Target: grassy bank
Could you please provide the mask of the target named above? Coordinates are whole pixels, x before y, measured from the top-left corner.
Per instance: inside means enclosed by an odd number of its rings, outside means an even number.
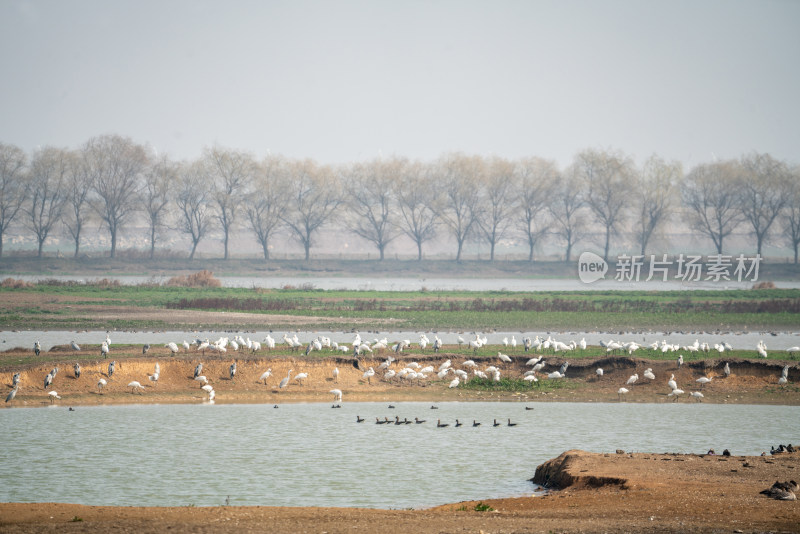
[[[306,329],[352,329],[355,323],[363,330],[378,328],[390,330],[506,330],[510,331],[555,330],[560,331],[579,330],[628,331],[681,329],[715,331],[740,330],[795,330],[800,323],[800,289],[780,289],[708,291],[510,292],[423,291],[409,292],[319,290],[311,288],[266,289],[169,287],[153,284],[126,286],[110,283],[85,284],[52,282],[0,288],[0,324],[3,328],[50,329],[170,328],[186,329],[186,322],[177,322],[179,314],[203,313],[196,321],[205,328],[231,327],[220,312],[238,313],[240,329],[268,327]],[[148,311],[147,317],[141,316],[142,309]]]

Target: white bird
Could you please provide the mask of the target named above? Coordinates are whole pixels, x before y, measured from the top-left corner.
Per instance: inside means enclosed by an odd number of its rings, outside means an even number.
[[[109,353],[109,347],[104,341],[101,345],[101,355],[103,358],[107,358]]]
[[[699,383],[701,384],[701,387],[708,383],[712,381],[712,378],[705,377],[701,377],[695,380]]]
[[[144,389],[144,386],[141,385],[140,382],[136,381],[131,381],[128,385],[127,387],[131,388],[132,392],[133,392],[138,389]],[[141,393],[141,391],[138,392]]]
[[[644,372],[643,376],[648,379],[651,380],[655,380],[655,376],[651,368],[649,368]]]
[[[279,385],[279,389],[281,389],[285,388],[288,384],[290,380],[290,375],[293,370],[289,368],[289,370],[286,377],[280,381]]]
[[[631,375],[628,380],[627,379],[626,385],[631,385],[635,383],[638,379],[639,378],[638,373],[637,374]]]
[[[507,355],[502,353],[503,352],[498,352],[498,357],[502,362],[506,363],[510,363],[512,362],[511,358]]]
[[[510,343],[512,351],[516,349],[517,345],[517,341],[514,335],[512,335],[511,341]]]
[[[699,403],[701,400],[704,396],[701,392],[697,391],[693,391],[695,392],[691,392],[691,396],[695,398]]]
[[[581,342],[580,340],[578,347],[579,346],[581,350],[585,350],[587,346],[587,344],[585,338],[582,338]]]
[[[34,344],[34,351],[36,356],[39,356],[41,351],[41,346],[39,341],[37,339]]]
[[[629,390],[623,387],[620,387],[618,391],[618,397],[621,402],[622,395],[628,394]]]
[[[298,381],[302,386],[303,384],[303,379],[304,381],[308,377],[308,373],[302,372],[296,375],[294,379]]]
[[[603,376],[604,372],[602,368],[597,368],[596,370],[596,374],[598,378],[601,378]]]
[[[726,377],[730,376],[731,370],[728,362],[726,362],[723,371]]]
[[[533,383],[537,383],[538,386],[538,379],[535,374],[532,374],[530,375],[525,376],[523,380],[531,382],[531,385],[533,385]]]
[[[187,351],[190,349],[190,345],[185,339],[182,344],[183,348]]]
[[[193,379],[196,381],[198,381],[204,384],[208,384],[208,379],[203,375],[199,375]]]
[[[334,367],[333,371],[332,372],[333,379],[335,383],[338,383],[339,371],[338,367]]]
[[[679,355],[678,360],[677,358],[677,363],[679,368],[681,367],[684,361],[683,359],[683,355]]]
[[[669,381],[668,382],[668,386],[673,390],[677,389],[677,384],[674,378],[674,374],[671,374],[671,377]]]
[[[333,389],[329,391],[331,392],[330,393],[334,395],[334,401],[337,402],[341,402],[342,400],[342,391],[339,389]]]
[[[365,372],[363,374],[362,378],[367,378],[368,382],[368,384],[371,384],[371,377],[375,375],[375,371],[374,371],[373,367],[369,367],[369,369]]]
[[[71,348],[76,351],[80,351],[81,349],[79,345],[73,340],[72,342],[71,340]]]
[[[75,379],[80,378],[81,374],[81,367],[79,363],[77,362],[76,362],[73,367]]]
[[[786,350],[789,354],[790,356],[794,356],[794,354],[800,352],[800,346],[794,346],[787,349]]]
[[[677,389],[673,389],[671,393],[668,394],[668,396],[672,396],[674,397],[674,401],[677,401],[678,397],[684,393],[684,391],[676,388]]]
[[[55,399],[61,399],[61,398],[56,391],[51,391],[47,393],[50,399],[52,405]]]
[[[263,373],[262,374],[259,378],[259,382],[263,380],[265,385],[267,384],[267,379],[272,375],[271,368],[268,369],[268,370]]]
[[[548,376],[549,379],[554,379],[563,378],[564,376],[563,374],[558,371],[555,371],[548,374]]]
[[[455,377],[450,383],[448,387],[451,388],[457,388],[460,383],[460,381],[458,377]]]
[[[390,368],[384,375],[384,379],[387,380],[391,380],[397,374],[395,370],[391,370]]]
[[[179,349],[176,343],[172,342],[168,342],[165,346],[170,350],[172,354],[175,354],[179,352]]]
[[[105,379],[101,378],[100,378],[97,383],[98,392],[99,391],[100,391],[107,385],[107,381]]]

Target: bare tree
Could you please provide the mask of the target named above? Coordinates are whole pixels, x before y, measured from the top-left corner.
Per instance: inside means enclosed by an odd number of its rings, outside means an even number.
[[[552,203],[557,181],[560,177],[556,164],[552,161],[536,158],[529,158],[517,162],[514,171],[515,177],[514,181],[518,194],[515,204],[514,218],[517,222],[518,227],[523,233],[527,240],[529,248],[529,261],[534,261],[534,250],[540,239],[550,230],[550,224],[543,219],[548,207]]]
[[[160,229],[166,226],[165,219],[168,213],[167,208],[172,199],[172,193],[177,177],[177,170],[175,165],[165,154],[163,156],[154,159],[144,172],[144,182],[141,194],[141,202],[149,223],[150,243],[150,259],[154,258],[157,235]]]
[[[81,237],[83,230],[90,220],[92,215],[88,201],[93,181],[86,146],[83,150],[72,153],[72,166],[71,171],[68,175],[68,181],[66,185],[66,204],[62,219],[67,232],[75,244],[74,253],[74,258],[78,258]]]
[[[175,199],[179,214],[177,222],[177,228],[180,232],[188,234],[192,243],[192,248],[188,259],[193,260],[198,244],[211,228],[214,217],[213,209],[209,202],[211,194],[210,181],[201,162],[183,164],[178,170],[178,176]]]
[[[478,156],[466,156],[462,154],[454,154],[443,157],[438,163],[438,172],[442,177],[441,184],[441,202],[438,206],[438,216],[450,230],[457,243],[456,261],[460,261],[464,243],[473,233],[478,216],[480,195],[478,184],[485,171],[483,159]]]
[[[290,167],[290,200],[287,208],[280,216],[283,221],[298,239],[304,248],[306,261],[310,260],[310,249],[313,243],[314,234],[325,224],[341,205],[343,201],[336,173],[328,166],[319,166],[311,160],[295,161]]]
[[[3,239],[11,224],[21,209],[27,190],[27,178],[26,173],[27,156],[21,149],[13,145],[0,143],[0,257],[2,257],[3,249]]]
[[[621,155],[591,150],[585,150],[577,155],[575,159],[575,166],[585,184],[586,192],[585,201],[597,221],[604,226],[605,232],[604,259],[608,260],[611,236],[617,234],[619,226],[626,214],[625,209],[629,203],[629,196],[631,185],[631,161]]]
[[[147,158],[144,148],[127,138],[115,135],[107,135],[90,139],[85,146],[88,158],[89,171],[92,177],[94,193],[97,195],[89,201],[96,213],[105,224],[111,239],[110,257],[114,259],[119,233],[131,216],[139,210],[138,196],[141,185],[141,174],[147,165]]]
[[[248,201],[245,205],[245,211],[252,230],[262,247],[264,259],[270,260],[269,243],[274,233],[278,230],[282,223],[280,215],[287,207],[288,192],[287,179],[287,163],[281,158],[269,157],[255,167],[252,185],[253,189]]]
[[[711,239],[715,246],[718,254],[722,254],[724,240],[740,223],[742,218],[736,186],[738,170],[738,163],[730,161],[698,165],[690,171],[683,183],[682,196],[684,205],[689,208],[690,224],[695,230]]]
[[[403,175],[407,162],[401,159],[394,158],[387,160],[375,160],[351,166],[344,181],[344,191],[350,217],[346,220],[346,224],[351,232],[375,245],[379,253],[379,260],[383,262],[387,245],[401,233],[394,220],[395,195],[396,185]]]
[[[648,243],[656,231],[667,221],[679,190],[683,174],[682,166],[678,161],[668,162],[657,156],[653,155],[645,162],[641,171],[637,173],[633,186],[634,197],[638,206],[636,213],[635,233],[640,246],[641,255],[645,254]]]
[[[586,217],[582,209],[585,205],[584,198],[583,183],[578,170],[573,166],[564,171],[563,177],[554,192],[552,201],[548,207],[554,221],[555,234],[560,237],[566,242],[565,261],[569,263],[574,245],[584,237],[586,230]]]
[[[743,158],[741,162],[742,171],[739,175],[737,187],[740,207],[744,220],[748,222],[756,239],[757,249],[757,254],[761,255],[763,242],[768,238],[769,232],[772,225],[785,206],[788,177],[788,170],[784,163],[774,159],[768,154],[754,153]]]
[[[507,235],[514,222],[512,217],[515,207],[512,196],[517,193],[514,182],[514,165],[509,161],[495,157],[486,162],[485,172],[479,178],[480,204],[485,208],[478,211],[477,226],[482,235],[490,245],[490,261],[494,261],[496,246],[501,239]]]
[[[30,169],[31,187],[28,204],[25,209],[27,217],[26,224],[36,236],[38,245],[38,258],[42,257],[44,243],[55,225],[61,218],[63,209],[67,200],[69,176],[72,167],[71,156],[68,151],[52,147],[46,147],[35,152],[32,159]]]
[[[399,181],[394,183],[396,200],[400,213],[398,223],[400,230],[416,244],[418,252],[418,261],[422,261],[422,245],[435,237],[438,225],[437,206],[437,191],[433,182],[433,171],[431,166],[418,162],[414,162],[407,165]]]
[[[214,195],[214,201],[217,207],[216,216],[223,233],[224,251],[224,260],[229,258],[229,238],[235,227],[238,208],[242,202],[242,194],[247,188],[252,177],[254,165],[253,159],[249,154],[215,146],[205,152],[204,159],[207,171],[212,178]]]
[[[790,172],[787,190],[786,204],[782,218],[783,226],[783,234],[793,248],[794,254],[794,263],[798,265],[798,250],[800,247],[800,166],[795,166]]]

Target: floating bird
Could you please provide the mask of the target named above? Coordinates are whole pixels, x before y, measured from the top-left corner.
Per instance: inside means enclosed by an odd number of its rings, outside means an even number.
[[[510,417],[507,422],[507,426],[511,427],[516,426],[517,426],[517,423],[512,423],[510,419]]]
[[[80,364],[76,362],[74,365],[73,370],[74,368],[74,375],[76,379],[80,377],[81,373],[81,368]]]
[[[475,421],[477,420],[473,420],[472,426],[475,427],[482,425],[480,424],[482,423]]]
[[[456,420],[455,427],[458,427],[463,426],[463,422],[462,424],[457,418]]]
[[[10,391],[7,396],[5,400],[6,404],[7,403],[14,399],[18,391],[18,387],[16,387]]]
[[[103,388],[107,385],[107,381],[105,379],[101,378],[100,378],[97,383],[97,387],[99,392],[101,392]]]
[[[493,427],[501,426],[500,425],[500,424],[495,418],[493,421]]]
[[[445,423],[441,423],[441,421],[439,420],[437,420],[437,427],[439,428],[443,428],[449,426],[449,424]]]
[[[422,424],[426,422],[426,420],[420,420],[419,418],[415,417],[415,421],[414,419],[415,424]]]
[[[48,394],[49,397],[52,405],[55,399],[61,399],[61,398],[56,391],[51,391]]]
[[[356,422],[359,423],[363,422],[364,420],[364,418],[361,418],[361,417],[357,415],[356,418],[357,416]]]

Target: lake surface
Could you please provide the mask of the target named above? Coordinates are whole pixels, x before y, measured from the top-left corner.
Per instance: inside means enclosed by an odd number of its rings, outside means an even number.
[[[225,504],[277,506],[348,506],[395,509],[418,508],[462,501],[531,494],[535,488],[529,481],[537,465],[573,447],[600,453],[613,451],[705,453],[709,448],[754,456],[780,443],[799,442],[800,408],[781,406],[743,406],[688,403],[647,404],[605,403],[439,403],[434,411],[429,403],[399,403],[391,410],[386,403],[343,403],[341,409],[331,409],[330,404],[234,405],[145,405],[81,407],[70,413],[65,405],[42,408],[16,408],[0,410],[4,444],[0,451],[0,502],[65,502],[95,505],[156,506],[215,506]],[[401,418],[428,420],[423,424],[375,425],[375,417]],[[451,426],[437,429],[437,418]],[[466,425],[455,428],[456,417]],[[509,417],[517,426],[505,426]],[[494,418],[504,424],[493,428]],[[366,420],[356,424],[357,414]],[[473,419],[483,424],[472,428]]]
[[[707,281],[689,282],[652,280],[648,282],[617,281],[612,278],[587,284],[580,281],[576,274],[574,278],[465,278],[343,277],[294,277],[217,276],[224,287],[273,289],[287,287],[308,287],[325,290],[390,291],[501,291],[649,291],[750,289],[754,282],[723,281],[719,282]],[[52,279],[85,283],[105,278],[118,281],[124,285],[134,285],[146,283],[165,283],[169,277],[136,276],[96,276],[90,277],[78,275],[11,275],[16,278],[31,282],[47,279]],[[774,284],[779,288],[800,288],[800,281],[778,281]]]
[[[757,356],[755,346],[762,339],[770,351],[784,351],[788,348],[800,345],[800,332],[744,332],[720,334],[709,334],[686,332],[655,332],[623,333],[534,331],[524,332],[481,332],[487,337],[490,344],[500,344],[505,337],[509,340],[514,336],[518,343],[518,352],[522,352],[522,338],[527,336],[545,339],[549,336],[566,343],[574,340],[578,342],[584,337],[589,345],[598,345],[601,340],[635,341],[644,345],[664,340],[684,346],[693,344],[695,340],[708,343],[713,347],[714,343],[727,342],[735,349],[753,350],[753,357]],[[32,348],[35,341],[40,341],[42,348],[47,350],[56,345],[67,345],[73,340],[80,344],[98,345],[106,339],[107,331],[44,331],[27,330],[23,331],[0,331],[0,352],[16,347]],[[108,334],[112,341],[112,353],[114,344],[150,344],[155,347],[171,341],[179,344],[184,340],[191,342],[197,338],[215,340],[221,337],[233,338],[236,333],[220,331],[161,331],[157,332],[141,331],[113,331]],[[241,336],[262,342],[269,333],[278,345],[283,343],[282,337],[286,332],[290,337],[296,332],[299,340],[305,344],[320,335],[329,337],[333,341],[350,346],[355,336],[354,332],[330,331],[319,330],[312,332],[311,331],[272,331],[240,332]],[[404,331],[360,331],[361,338],[370,341],[386,337],[390,342],[408,338],[414,344],[420,339],[420,332]],[[432,341],[437,334],[450,351],[457,346],[459,336],[468,341],[475,338],[475,332],[426,332],[427,337]],[[635,355],[644,357],[647,351],[641,350]]]

